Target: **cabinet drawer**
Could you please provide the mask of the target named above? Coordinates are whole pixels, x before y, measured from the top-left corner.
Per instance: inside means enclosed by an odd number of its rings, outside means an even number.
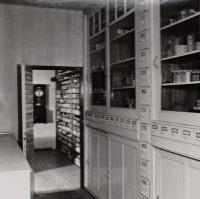
[[[98,118],[98,115],[96,114],[94,114],[94,119],[93,120],[97,122]]]
[[[125,128],[125,119],[124,118],[120,118],[120,122],[119,126],[122,128]]]
[[[105,124],[110,124],[109,116],[105,116]]]
[[[148,12],[145,12],[139,15],[139,32],[141,32],[148,29]]]
[[[151,128],[151,133],[152,135],[159,136],[160,126],[160,125],[156,123],[152,123]]]
[[[149,189],[150,185],[149,180],[145,179],[146,178],[141,178],[140,181],[140,190],[141,194],[142,194],[147,197],[149,197]]]
[[[131,124],[132,128],[132,130],[137,131],[138,131],[138,125],[136,121],[134,120],[133,119],[131,123],[133,124]]]
[[[147,48],[148,48],[149,44],[148,34],[148,30],[147,30],[145,31],[144,31],[140,33],[139,34],[139,50],[143,50]]]
[[[140,51],[139,54],[139,68],[144,68],[149,67],[149,51],[147,50],[142,50],[144,51]]]
[[[194,130],[192,129],[182,127],[181,130],[181,140],[182,142],[191,143],[192,145],[193,141]]]
[[[105,121],[105,115],[101,115],[101,123],[104,123]]]
[[[150,179],[150,162],[148,162],[144,160],[140,160],[140,162],[141,176],[142,176],[148,179]]]
[[[141,141],[150,142],[150,134],[149,125],[144,124],[140,124],[140,139]]]
[[[114,117],[115,126],[119,126],[120,124],[120,122],[119,119],[120,121],[119,117]]]
[[[131,120],[130,119],[126,119],[125,124],[125,128],[129,129],[133,129],[132,128]]]
[[[140,90],[140,104],[149,105],[150,101],[149,92],[149,88],[141,87]]]
[[[193,144],[194,143],[196,145],[200,145],[200,130],[194,130]]]
[[[146,160],[150,160],[150,145],[149,144],[144,142],[140,142],[140,156],[141,158]]]
[[[175,140],[181,141],[180,140],[180,127],[171,127],[170,130],[170,139]]]
[[[148,9],[148,0],[138,0],[138,14],[140,14]]]
[[[113,116],[110,116],[110,125],[115,125],[114,118]]]
[[[140,72],[140,86],[149,86],[149,69],[141,69]]]
[[[97,122],[101,122],[101,115],[97,115]]]
[[[149,123],[149,107],[143,106],[141,106],[140,109],[140,121],[143,123]]]
[[[170,127],[167,125],[161,124],[160,127],[160,136],[166,138],[170,138],[170,131],[169,133]]]

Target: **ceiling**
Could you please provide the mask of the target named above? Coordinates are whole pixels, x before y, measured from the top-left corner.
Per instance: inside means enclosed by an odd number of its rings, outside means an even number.
[[[41,7],[57,8],[62,9],[83,10],[85,10],[85,11],[89,10],[95,6],[103,4],[106,1],[104,0],[0,0],[0,3],[13,4],[18,4],[34,6]]]

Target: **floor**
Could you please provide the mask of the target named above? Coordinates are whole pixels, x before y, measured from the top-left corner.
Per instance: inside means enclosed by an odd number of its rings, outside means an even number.
[[[80,188],[80,170],[77,166],[72,164],[65,156],[58,151],[56,150],[36,150],[35,153],[35,167],[34,165],[35,171],[35,193],[37,194],[41,194],[57,192],[73,190],[79,188]],[[56,197],[52,197],[53,199]]]
[[[91,196],[88,192],[84,190],[79,189],[77,190],[69,191],[54,193],[40,194],[36,194],[34,198],[35,199],[95,199],[95,198]]]

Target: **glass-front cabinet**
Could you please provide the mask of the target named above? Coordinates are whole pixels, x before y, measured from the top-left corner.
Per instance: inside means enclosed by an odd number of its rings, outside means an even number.
[[[160,25],[159,29],[160,39],[160,70],[161,78],[160,87],[161,85],[160,96],[161,101],[160,106],[160,112],[157,117],[163,120],[169,120],[173,118],[174,122],[184,122],[196,125],[199,120],[200,106],[200,0],[160,0]],[[177,117],[171,117],[172,113],[173,116],[177,115]],[[185,114],[186,111],[189,114]]]
[[[123,108],[124,115],[128,111],[132,117],[135,109],[136,111],[136,80],[135,57],[135,0],[108,0],[106,6],[95,11],[88,16],[89,56],[89,72],[90,98],[91,110],[105,112],[116,114]]]

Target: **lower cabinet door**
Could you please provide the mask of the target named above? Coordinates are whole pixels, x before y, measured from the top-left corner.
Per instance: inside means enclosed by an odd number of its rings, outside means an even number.
[[[90,127],[89,132],[89,189],[100,199],[107,199],[108,197],[108,165],[107,160],[108,156],[107,147],[107,134],[101,131],[95,130],[97,129],[91,129]]]
[[[134,199],[139,198],[139,189],[138,185],[139,175],[139,159],[138,142],[137,142],[130,140],[117,136],[110,134],[108,134],[108,149],[109,153],[108,157],[109,161],[109,199]]]
[[[172,198],[181,199],[189,199],[200,198],[200,191],[199,187],[200,183],[200,161],[196,160],[176,154],[168,152],[163,150],[157,149],[156,152],[156,165],[155,163],[156,169],[155,168],[156,174],[156,196],[157,198],[166,199]]]

